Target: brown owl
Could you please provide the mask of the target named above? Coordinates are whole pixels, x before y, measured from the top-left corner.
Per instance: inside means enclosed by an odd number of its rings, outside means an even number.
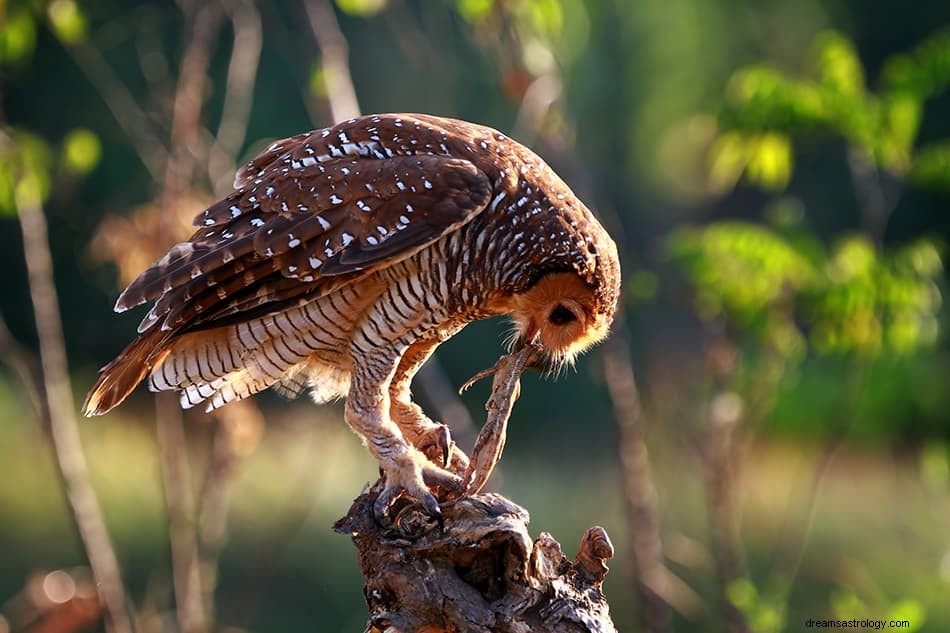
[[[345,396],[345,419],[379,461],[386,476],[386,490],[376,506],[380,515],[401,492],[416,498],[434,516],[440,512],[431,488],[456,491],[461,479],[447,468],[451,445],[446,427],[429,419],[411,399],[410,384],[414,374],[439,345],[474,320],[505,314],[514,318],[518,342],[538,341],[551,365],[563,364],[606,336],[618,300],[620,272],[616,246],[599,222],[563,181],[532,151],[493,129],[461,121],[420,114],[368,115],[274,143],[237,172],[234,192],[196,216],[197,232],[144,271],[120,296],[115,307],[118,313],[147,302],[155,303],[138,327],[139,336],[104,371],[84,402],[85,415],[101,415],[117,405],[147,376],[152,391],[178,390],[183,408],[201,404],[210,410],[273,386],[288,396],[309,388],[318,403]]]

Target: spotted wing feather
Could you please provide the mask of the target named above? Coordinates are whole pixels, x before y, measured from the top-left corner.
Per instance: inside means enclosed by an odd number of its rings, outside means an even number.
[[[467,222],[486,207],[492,191],[487,176],[467,160],[427,155],[384,158],[348,158],[309,164],[295,169],[275,169],[273,164],[245,187],[197,216],[195,222],[200,227],[189,242],[182,243],[138,277],[116,302],[119,311],[157,298],[157,302],[139,327],[142,333],[161,320],[163,330],[177,329],[197,320],[208,321],[208,315],[224,315],[266,303],[272,285],[282,301],[319,290],[330,277],[348,275],[403,259]]]

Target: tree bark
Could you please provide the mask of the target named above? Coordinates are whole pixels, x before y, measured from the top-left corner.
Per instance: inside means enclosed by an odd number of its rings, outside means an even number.
[[[369,609],[368,633],[615,633],[601,585],[608,569],[605,561],[613,556],[613,547],[603,527],[591,527],[582,538],[578,555],[572,563],[551,535],[543,532],[533,540],[527,529],[529,512],[497,494],[479,494],[443,504],[443,525],[422,513],[418,506],[408,503],[392,508],[393,526],[382,526],[374,519],[373,504],[382,489],[382,479],[355,500],[347,515],[336,523],[333,529],[353,537],[364,582],[364,593]]]

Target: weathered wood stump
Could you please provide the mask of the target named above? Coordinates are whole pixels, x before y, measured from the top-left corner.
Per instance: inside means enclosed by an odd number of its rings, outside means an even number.
[[[370,615],[367,630],[371,633],[532,633],[615,633],[601,587],[613,549],[604,528],[590,527],[581,541],[579,553],[573,562],[564,557],[561,546],[546,532],[533,541],[527,530],[528,511],[497,494],[477,494],[443,505],[444,521],[441,525],[412,505],[391,508],[392,526],[382,526],[374,519],[373,504],[383,485],[379,482],[355,500],[347,515],[334,525],[336,531],[351,535],[357,550]]]

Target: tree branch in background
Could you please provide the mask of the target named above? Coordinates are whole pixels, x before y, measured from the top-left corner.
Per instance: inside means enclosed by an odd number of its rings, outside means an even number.
[[[347,41],[342,33],[334,10],[328,0],[305,0],[304,6],[316,42],[321,54],[321,59],[326,85],[326,98],[330,109],[331,119],[336,122],[359,116],[360,110],[349,66]]]
[[[209,624],[204,606],[201,584],[198,549],[194,526],[195,514],[188,462],[188,452],[181,411],[175,394],[163,393],[155,396],[157,432],[170,543],[173,583],[176,600],[176,614],[181,633],[199,633],[207,630]]]
[[[100,52],[90,42],[82,41],[66,48],[89,81],[97,90],[119,125],[130,140],[140,159],[153,178],[158,180],[168,159],[165,147],[153,129],[150,122],[129,91],[105,60]]]
[[[22,233],[24,252],[39,343],[48,420],[58,465],[68,500],[96,581],[100,599],[106,611],[106,629],[112,633],[131,633],[132,627],[126,607],[126,595],[120,571],[97,496],[91,484],[77,424],[67,361],[58,300],[56,293],[46,219],[39,201],[39,192],[23,192],[24,187],[16,187],[16,201]]]
[[[41,419],[45,421],[49,419],[49,414],[43,392],[43,383],[42,372],[36,359],[33,354],[18,343],[8,329],[6,321],[0,312],[0,356],[14,374],[19,378],[31,406],[38,414]]]
[[[656,493],[650,474],[649,456],[644,437],[644,417],[629,350],[629,337],[623,311],[616,316],[614,329],[603,350],[604,373],[620,437],[620,456],[624,475],[623,480],[630,520],[631,540],[631,556],[644,629],[647,633],[660,633],[672,630],[669,604],[681,603],[681,610],[694,611],[696,599],[690,592],[685,600],[678,600],[669,589],[667,579],[670,574],[664,565],[656,503]]]
[[[712,550],[716,568],[721,613],[727,633],[749,633],[750,629],[745,616],[732,599],[732,594],[738,582],[748,579],[743,564],[740,544],[739,481],[738,471],[741,464],[741,453],[738,449],[737,435],[746,416],[745,404],[739,395],[725,387],[734,376],[736,351],[732,343],[724,336],[718,336],[706,349],[706,364],[713,377],[714,392],[708,403],[707,426],[702,449],[706,481],[706,497],[709,515]]]
[[[245,0],[234,0],[228,3],[227,10],[232,25],[234,38],[228,70],[223,109],[217,132],[208,153],[208,173],[215,195],[225,196],[231,189],[238,156],[245,138],[253,100],[253,94],[263,41],[261,17],[255,6]]]
[[[155,400],[156,421],[168,518],[173,580],[179,627],[183,633],[200,633],[207,630],[209,625],[200,576],[200,560],[195,525],[193,492],[189,483],[188,454],[181,411],[174,394],[157,394]],[[211,52],[223,17],[220,4],[214,2],[198,6],[186,21],[190,27],[177,81],[173,104],[168,158],[161,187],[159,207],[164,210],[159,242],[166,245],[170,240],[165,237],[173,233],[170,223],[176,203],[191,181],[200,142],[199,127]]]

